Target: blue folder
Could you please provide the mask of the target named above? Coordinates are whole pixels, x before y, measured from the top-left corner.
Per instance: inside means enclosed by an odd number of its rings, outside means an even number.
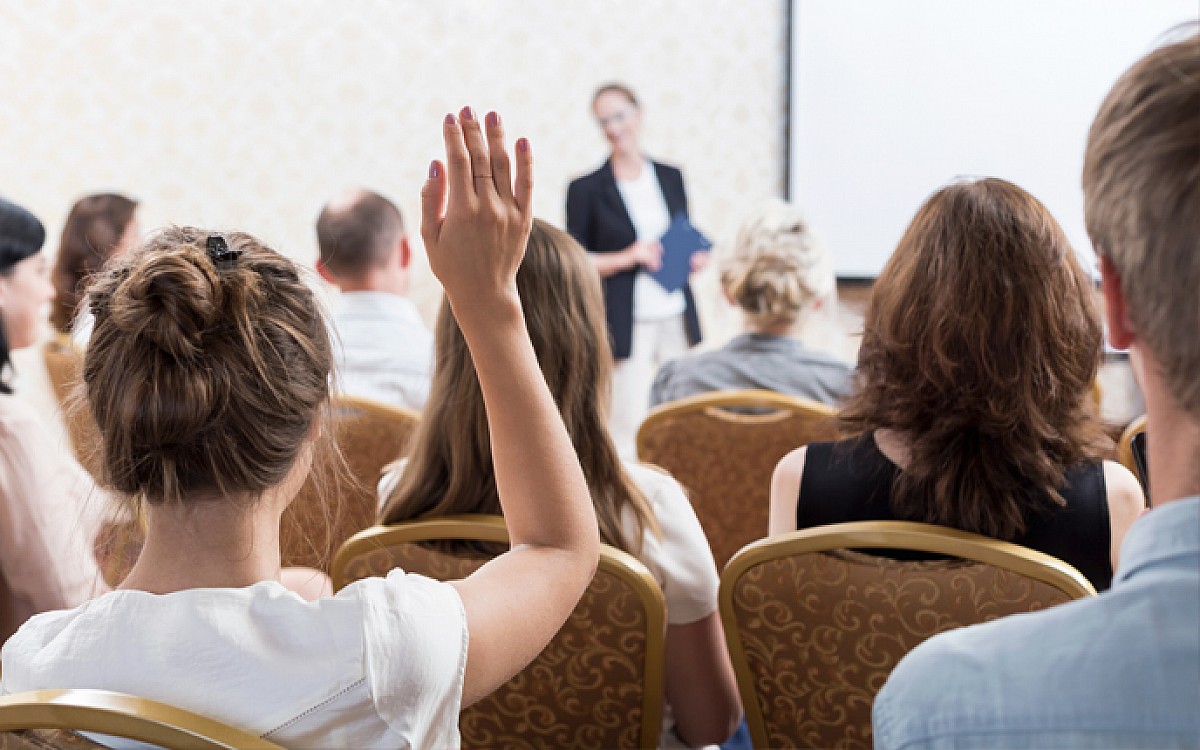
[[[694,227],[686,216],[680,215],[674,218],[667,231],[660,240],[663,250],[660,268],[650,274],[668,293],[681,289],[686,283],[691,272],[691,259],[696,252],[711,249],[712,243]]]

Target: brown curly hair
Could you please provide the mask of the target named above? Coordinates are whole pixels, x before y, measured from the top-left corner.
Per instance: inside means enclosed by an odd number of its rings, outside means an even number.
[[[906,440],[911,456],[892,489],[891,503],[898,517],[946,525],[1006,540],[1020,538],[1031,512],[1050,503],[1063,505],[1064,468],[1101,457],[1110,444],[1100,425],[1092,388],[1099,364],[1103,332],[1090,283],[1058,223],[1035,197],[1005,180],[991,178],[954,183],[937,191],[921,206],[876,283],[867,310],[853,394],[840,415],[846,432],[868,436],[876,430],[896,431]]]

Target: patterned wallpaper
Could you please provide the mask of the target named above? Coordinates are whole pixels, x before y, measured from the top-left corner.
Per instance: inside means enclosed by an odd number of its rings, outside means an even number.
[[[589,113],[590,93],[600,81],[625,80],[640,94],[645,110],[644,144],[651,155],[684,166],[695,221],[718,240],[733,231],[739,210],[760,197],[782,193],[784,177],[786,37],[786,0],[511,0],[378,0],[269,2],[265,0],[0,0],[0,79],[6,81],[0,107],[0,191],[37,211],[55,238],[72,199],[89,192],[114,189],[141,199],[143,229],[171,222],[245,229],[306,264],[316,256],[312,224],[323,201],[349,185],[366,185],[393,197],[407,216],[417,249],[418,192],[429,160],[439,152],[440,117],[464,104],[502,111],[511,136],[530,136],[536,159],[537,214],[561,225],[566,183],[602,162],[607,148]],[[700,283],[703,312],[718,339],[731,327],[710,271]],[[431,320],[440,292],[419,251],[413,295]]]

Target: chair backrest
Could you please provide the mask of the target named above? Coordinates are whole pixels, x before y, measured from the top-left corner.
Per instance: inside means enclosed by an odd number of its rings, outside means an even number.
[[[459,724],[464,748],[655,748],[661,731],[664,687],[665,605],[661,591],[645,566],[624,551],[603,545],[596,575],[565,625],[543,652],[525,669],[497,691],[462,712]],[[338,552],[331,570],[335,589],[362,577],[384,575],[396,566],[442,580],[460,579],[475,571],[509,542],[503,519],[496,516],[452,516],[369,529],[353,537]],[[482,543],[489,551],[462,551],[455,539]]]
[[[1117,444],[1117,459],[1120,463],[1137,477],[1145,490],[1148,486],[1147,477],[1143,473],[1135,458],[1133,450],[1133,441],[1137,435],[1145,433],[1147,422],[1147,416],[1143,414],[1130,422],[1121,435]]]
[[[341,544],[355,533],[374,524],[378,515],[377,485],[385,467],[405,454],[420,417],[419,413],[357,397],[341,396],[333,400],[331,428],[348,470],[348,477],[319,476],[323,469],[314,464],[314,471],[284,514],[281,526],[281,548],[284,566],[303,566],[327,570],[333,555]]]
[[[43,346],[43,357],[50,382],[60,410],[73,452],[80,464],[94,477],[99,476],[99,456],[100,434],[91,412],[80,403],[72,403],[72,398],[82,379],[83,354],[67,334],[59,333]]]
[[[0,697],[0,741],[10,743],[15,747],[44,748],[48,747],[79,748],[103,747],[74,732],[91,732],[130,739],[162,747],[212,750],[237,748],[278,749],[276,744],[208,718],[155,701],[101,690],[42,690]]]
[[[942,527],[910,522],[857,522],[811,528],[763,540],[743,548],[722,572],[719,597],[721,614],[754,747],[871,748],[871,710],[874,697],[902,656],[928,638],[943,631],[1012,614],[1033,611],[1096,593],[1080,572],[1056,558],[1010,543]],[[909,550],[948,558],[905,562],[860,551],[864,549]]]
[[[767,391],[730,391],[704,394],[661,405],[652,411],[640,427],[637,438],[638,458],[666,470],[686,489],[712,549],[718,569],[722,568],[735,552],[748,543],[765,537],[768,530],[770,481],[776,465],[788,452],[811,442],[837,439],[836,409],[820,403]]]
[[[105,582],[111,587],[115,587],[121,583],[129,573],[139,557],[145,541],[145,517],[139,514],[132,518],[111,519],[103,521],[93,542],[93,553]]]

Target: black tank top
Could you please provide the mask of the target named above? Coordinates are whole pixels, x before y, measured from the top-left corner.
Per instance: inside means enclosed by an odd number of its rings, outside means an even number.
[[[835,443],[812,443],[807,447],[797,510],[797,529],[835,523],[880,520],[915,520],[897,517],[890,506],[890,493],[899,468],[880,452],[872,435],[868,435]],[[1065,473],[1066,486],[1060,490],[1066,506],[1047,505],[1027,517],[1027,529],[1023,536],[1011,541],[1063,560],[1076,568],[1100,591],[1110,587],[1112,579],[1110,522],[1102,464],[1096,461],[1069,468]],[[892,556],[901,559],[921,559],[897,550]]]

